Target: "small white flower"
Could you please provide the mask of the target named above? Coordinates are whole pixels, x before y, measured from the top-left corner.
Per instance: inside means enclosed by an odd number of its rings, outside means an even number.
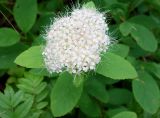
[[[45,65],[49,72],[63,72],[61,71],[66,70],[72,73],[77,73],[86,72],[90,70],[94,70],[96,66],[100,61],[101,57],[100,58],[100,54],[108,49],[110,43],[110,39],[108,35],[107,36],[108,30],[108,25],[106,24],[104,15],[94,9],[81,8],[81,9],[74,9],[70,16],[66,16],[55,20],[53,23],[46,32],[45,38],[46,40],[46,45],[44,50],[43,53]]]

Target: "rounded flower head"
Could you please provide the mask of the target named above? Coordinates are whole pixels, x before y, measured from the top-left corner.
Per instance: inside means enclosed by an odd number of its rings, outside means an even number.
[[[45,40],[46,38],[46,45],[44,50],[43,53],[45,65],[49,72],[60,72],[64,70],[66,70],[70,72],[71,73],[77,73],[86,72],[90,70],[94,70],[96,66],[100,61],[101,57],[100,56],[101,52],[106,51],[110,43],[110,39],[108,35],[107,36],[108,27],[106,23],[105,24],[105,19],[104,15],[94,9],[80,8],[82,9],[76,9],[69,15],[71,16],[66,16],[55,20],[51,26],[49,28],[46,33]]]

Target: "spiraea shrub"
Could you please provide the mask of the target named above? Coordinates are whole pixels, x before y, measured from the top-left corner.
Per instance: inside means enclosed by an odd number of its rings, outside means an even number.
[[[67,0],[0,0],[0,118],[53,118],[57,117],[64,118],[159,118],[160,116],[160,52],[159,44],[160,36],[160,1],[156,0]]]

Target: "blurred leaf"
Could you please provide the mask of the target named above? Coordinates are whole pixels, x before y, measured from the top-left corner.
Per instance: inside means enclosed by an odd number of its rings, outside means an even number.
[[[137,118],[137,116],[135,112],[126,111],[122,111],[124,112],[121,112],[112,117],[113,118]]]
[[[41,102],[37,104],[36,108],[38,109],[42,109],[48,105],[48,102]]]
[[[68,74],[70,73],[65,72],[63,73],[62,73],[56,82],[52,90],[51,97],[51,109],[54,116],[57,117],[62,116],[66,114],[72,110],[76,105],[81,95],[82,89],[82,83],[81,86],[77,87],[73,84],[73,79],[72,75]]]
[[[3,47],[10,46],[17,43],[20,39],[20,35],[18,34],[19,33],[10,28],[0,28],[0,39],[1,37],[0,42],[0,47]]]
[[[58,9],[63,7],[63,0],[50,0],[46,3],[48,4],[45,6],[48,10],[52,11],[56,11]]]
[[[113,88],[113,89],[108,90],[109,98],[109,103],[114,105],[118,105],[129,104],[132,100],[132,95],[130,91],[126,89],[117,88]]]
[[[37,0],[16,0],[16,3],[13,10],[13,14],[16,22],[20,29],[24,32],[28,32],[32,27],[35,22],[37,13]]]
[[[130,7],[130,12],[134,10],[134,9],[142,4],[143,0],[128,0],[131,2]]]
[[[91,117],[99,117],[100,115],[100,108],[97,103],[92,100],[88,95],[87,93],[82,93],[81,97],[78,104],[81,111],[85,113],[87,115]]]
[[[49,26],[50,25],[52,21],[51,22],[51,18],[53,21],[55,17],[53,11],[49,14],[45,14],[39,15],[41,16],[37,19],[35,24],[32,29],[33,32],[39,32],[43,34],[40,34],[40,36],[36,38],[33,42],[34,43],[41,43],[38,45],[40,45],[44,44],[44,40],[45,41],[42,36],[45,31],[48,25]]]
[[[122,44],[116,44],[112,46],[110,50],[110,52],[111,52],[118,55],[122,57],[126,57],[128,55],[129,51],[129,46]]]
[[[127,108],[123,107],[117,107],[119,108],[115,107],[117,108],[107,110],[105,116],[105,118],[108,118],[109,116],[109,118],[114,116],[114,115],[124,111],[128,111]]]
[[[84,76],[82,75],[75,75],[74,77],[73,84],[77,87],[81,86],[82,83],[83,85],[84,80]]]
[[[104,84],[100,83],[98,80],[94,79],[90,80],[89,80],[86,86],[86,88],[88,92],[91,96],[95,96],[94,97],[102,102],[107,103],[109,99],[108,93],[106,89]]]
[[[44,89],[43,91],[36,96],[36,101],[39,102],[46,98],[49,92],[48,89]]]
[[[5,96],[3,96],[5,95],[0,92],[0,107],[5,109],[9,109],[10,108],[9,99]]]
[[[139,79],[133,81],[132,85],[133,89],[133,91],[135,98],[137,101],[141,106],[144,110],[152,114],[156,113],[160,105],[160,92],[158,86],[156,82],[149,74],[145,72],[141,72],[140,74],[139,72],[139,77],[138,77]]]
[[[117,24],[121,22],[121,21],[125,21],[127,15],[128,9],[128,4],[123,4],[119,2],[112,4],[109,6],[109,9],[111,13],[113,18],[117,23]],[[111,1],[108,2],[113,3]]]
[[[42,68],[44,67],[43,63],[42,50],[42,46],[34,46],[32,47],[31,47],[27,50],[23,52],[16,58],[15,63],[21,66],[29,68]]]
[[[40,35],[41,36],[36,37],[33,41],[32,46],[36,46],[40,45],[45,44],[45,40],[44,37]]]
[[[123,35],[124,36],[125,36],[129,35],[132,31],[132,30],[134,27],[131,23],[126,21],[126,22],[121,23],[119,27],[120,30]]]
[[[97,66],[96,72],[103,75],[107,77],[109,77],[113,79],[129,79],[137,77],[137,75],[136,71],[132,65],[126,60],[119,56],[112,53],[107,52],[107,53],[103,55],[101,61]]]
[[[96,8],[96,7],[93,1],[92,1],[85,3],[83,6],[83,7],[88,8]]]
[[[129,34],[133,35],[132,36],[136,41],[139,46],[146,51],[153,52],[157,49],[157,41],[154,35],[150,30],[145,27],[141,25],[135,24],[129,22],[125,22],[120,25],[120,30],[123,35],[126,36]]]
[[[12,45],[14,46],[0,48],[0,60],[1,64],[0,65],[0,69],[5,69],[10,68],[15,66],[14,61],[15,59],[20,53],[26,49],[27,49],[27,46],[23,44],[17,43],[19,44]]]
[[[160,1],[158,0],[145,0],[152,5],[153,5],[153,8],[157,9],[160,13]]]
[[[141,25],[142,25],[150,29],[156,28],[159,27],[160,24],[150,16],[144,15],[137,15],[135,16],[130,18],[128,21],[131,22]]]
[[[146,63],[143,64],[145,68],[148,72],[152,73],[160,79],[160,64],[154,63],[155,62],[149,63],[150,62]]]
[[[15,107],[22,101],[24,97],[24,93],[22,91],[18,91],[18,92],[14,94],[15,95],[11,97],[13,97],[12,101],[13,105],[13,107]]]

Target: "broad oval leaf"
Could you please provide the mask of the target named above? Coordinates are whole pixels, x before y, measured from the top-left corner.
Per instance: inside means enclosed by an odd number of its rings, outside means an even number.
[[[156,28],[159,27],[160,23],[159,25],[159,21],[158,23],[152,16],[142,15],[137,15],[132,17],[127,21],[131,22],[142,25],[150,29]]]
[[[34,46],[32,47],[27,50],[23,52],[16,58],[15,63],[21,66],[29,68],[43,68],[44,66],[43,58],[42,53],[42,46]]]
[[[125,111],[121,112],[112,117],[113,118],[137,118],[137,114],[134,112],[128,111]]]
[[[134,23],[134,28],[133,28],[131,33],[132,37],[136,40],[137,44],[143,49],[147,51],[154,52],[157,48],[157,44],[158,44],[156,39],[155,38],[154,34],[148,29],[141,25],[135,24]]]
[[[17,43],[17,44],[7,47],[1,47],[0,50],[0,60],[1,64],[0,65],[0,69],[5,69],[10,68],[16,66],[16,63],[15,65],[14,61],[19,54],[28,48],[28,46],[20,43]]]
[[[51,97],[51,110],[53,114],[55,117],[59,117],[64,115],[71,111],[76,105],[81,95],[82,90],[83,86],[82,85],[84,84],[80,84],[78,87],[74,85],[73,80],[74,79],[71,74],[70,74],[66,72],[65,72],[63,73],[62,73],[56,82],[52,90]]]
[[[86,85],[87,92],[92,96],[104,103],[107,103],[109,100],[109,96],[104,84],[103,84],[99,81],[96,79],[91,78],[93,79],[91,80],[89,79]]]
[[[130,34],[132,30],[133,26],[132,24],[126,21],[126,22],[121,23],[119,27],[120,31],[123,35],[124,36],[126,36]]]
[[[0,47],[3,47],[10,46],[17,43],[20,39],[20,37],[19,33],[10,28],[0,28]]]
[[[126,57],[128,55],[129,51],[129,46],[122,44],[116,44],[114,45],[113,45],[109,51],[122,57]]]
[[[139,78],[138,80],[134,80],[132,84],[133,90],[133,91],[135,98],[137,101],[145,111],[146,111],[153,114],[154,112],[155,114],[158,109],[160,105],[160,92],[158,86],[156,82],[149,74],[145,72],[141,72],[140,74],[139,72]]]
[[[85,113],[87,115],[91,117],[100,117],[101,112],[100,107],[94,100],[90,98],[90,97],[87,93],[83,92],[80,99],[78,104],[81,111]]]
[[[133,96],[131,92],[129,90],[120,88],[115,88],[108,90],[109,96],[109,104],[116,105],[121,105],[130,103],[132,100]]]
[[[104,76],[109,77],[113,79],[127,79],[136,78],[137,76],[136,70],[134,68],[128,61],[121,57],[112,53],[108,52],[105,54],[104,54],[102,58],[100,63],[97,65],[96,72]]]
[[[16,1],[13,11],[14,18],[19,28],[24,32],[28,32],[32,27],[35,22],[37,13],[37,0],[16,0]]]

